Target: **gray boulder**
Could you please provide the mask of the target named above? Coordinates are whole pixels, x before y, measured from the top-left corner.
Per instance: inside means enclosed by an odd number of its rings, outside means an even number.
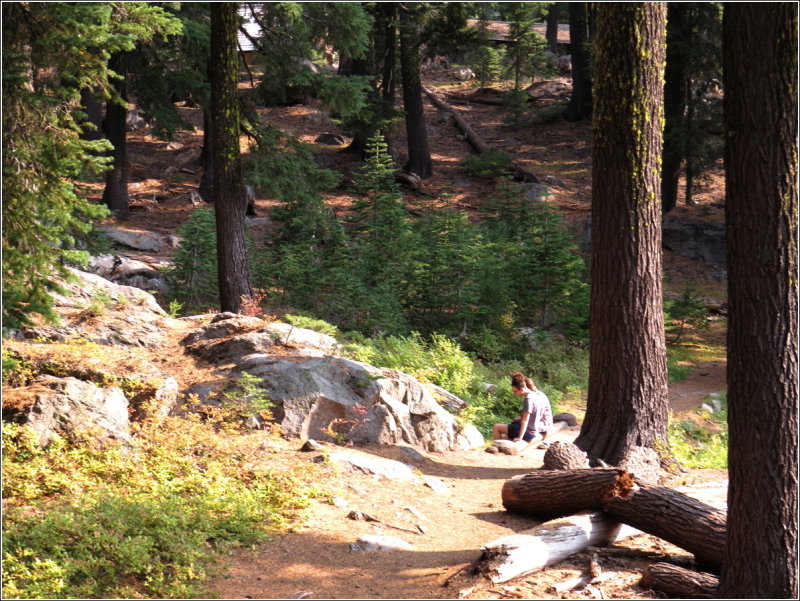
[[[291,359],[263,356],[250,358],[246,371],[261,378],[262,385],[277,406],[274,412],[286,435],[309,439],[334,441],[332,433],[355,444],[390,444],[407,443],[427,451],[438,452],[482,446],[483,441],[478,432],[467,429],[461,433],[454,417],[439,405],[425,386],[412,377],[397,371],[377,368],[352,360],[333,357],[295,357]]]
[[[337,352],[341,347],[334,338],[311,330],[295,327],[289,324],[277,323],[268,324],[257,318],[228,314],[218,314],[210,324],[197,329],[184,338],[183,343],[189,346],[190,351],[210,361],[242,363],[248,361],[251,355],[263,354],[276,345],[288,347],[302,348],[305,355],[315,355],[321,357],[328,353]],[[231,335],[242,331],[247,332],[237,336]],[[248,368],[239,371],[250,371]]]
[[[725,227],[723,223],[685,219],[668,216],[664,218],[662,227],[663,247],[685,257],[700,261],[709,265],[723,270],[726,269],[726,256]]]
[[[38,391],[33,402],[22,417],[21,421],[27,424],[38,433],[41,445],[45,446],[56,433],[70,440],[79,440],[87,436],[102,443],[113,441],[128,443],[132,440],[129,431],[128,402],[120,388],[101,388],[92,383],[79,380],[75,378],[58,378],[51,376],[40,376],[33,382]]]
[[[74,321],[80,325],[28,327],[23,329],[24,338],[34,338],[62,342],[76,336],[99,344],[155,348],[164,345],[171,319],[150,294],[138,288],[116,284],[100,276],[70,268],[74,281],[60,283],[67,293],[53,295],[54,307],[57,313],[68,321]]]
[[[167,249],[167,244],[162,236],[158,234],[144,230],[137,230],[125,228],[106,226],[99,228],[107,236],[117,243],[130,248],[138,250],[158,252],[162,252]]]

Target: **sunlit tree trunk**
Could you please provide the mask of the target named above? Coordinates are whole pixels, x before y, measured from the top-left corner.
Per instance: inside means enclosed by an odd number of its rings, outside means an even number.
[[[212,141],[214,178],[211,192],[216,218],[220,297],[221,310],[237,313],[241,312],[245,300],[252,295],[244,227],[246,200],[243,193],[243,187],[239,139],[239,104],[237,94],[238,75],[237,32],[237,3],[214,3],[211,8],[211,51],[210,62]]]
[[[663,75],[666,5],[662,3],[619,3],[598,5],[593,167],[591,300],[590,305],[590,369],[587,412],[576,444],[593,459],[600,458],[611,464],[619,464],[635,445],[663,450],[667,432],[668,411],[666,357],[662,309],[661,258],[660,156],[662,151]]]
[[[727,538],[718,594],[720,598],[798,598],[798,245],[797,118],[798,96],[798,20],[796,3],[781,3],[725,3],[723,18],[726,199],[729,286],[728,375],[729,478]]]

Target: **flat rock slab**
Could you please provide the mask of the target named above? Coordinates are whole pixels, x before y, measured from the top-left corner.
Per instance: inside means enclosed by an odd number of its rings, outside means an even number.
[[[418,479],[410,465],[394,460],[371,456],[353,451],[340,451],[330,455],[329,459],[345,471],[376,475],[390,480],[414,482]]]
[[[356,541],[357,550],[370,551],[387,551],[412,550],[412,545],[405,540],[395,537],[375,535],[364,535]]]

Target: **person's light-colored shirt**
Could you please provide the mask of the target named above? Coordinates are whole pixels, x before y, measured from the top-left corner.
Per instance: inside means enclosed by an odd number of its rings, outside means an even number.
[[[552,411],[548,397],[540,390],[529,392],[525,397],[522,411],[530,414],[527,426],[526,431],[534,436],[542,436],[552,427],[553,423]]]

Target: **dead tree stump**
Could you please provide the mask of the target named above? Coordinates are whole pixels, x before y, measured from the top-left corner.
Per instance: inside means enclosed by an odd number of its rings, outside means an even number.
[[[586,453],[573,444],[564,442],[553,442],[544,455],[542,470],[565,470],[584,469],[589,468],[588,459]]]
[[[660,591],[679,598],[691,598],[712,599],[717,598],[718,578],[710,574],[689,570],[667,563],[656,563],[643,570],[639,586]]]
[[[609,498],[629,493],[635,484],[632,476],[625,471],[611,468],[601,469],[581,469],[568,471],[552,470],[543,470],[512,478],[504,483],[501,493],[503,505],[507,510],[547,520],[589,510],[600,509]]]

